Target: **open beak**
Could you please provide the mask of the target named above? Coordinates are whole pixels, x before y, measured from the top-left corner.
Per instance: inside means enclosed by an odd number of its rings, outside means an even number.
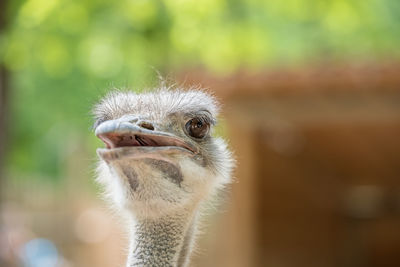
[[[157,148],[159,147],[165,149],[168,147],[177,147],[182,148],[194,154],[198,153],[197,148],[178,137],[169,133],[146,129],[128,121],[114,120],[110,120],[102,123],[96,128],[95,132],[96,136],[102,140],[105,144],[107,149],[113,150],[112,149],[124,147],[142,147]]]

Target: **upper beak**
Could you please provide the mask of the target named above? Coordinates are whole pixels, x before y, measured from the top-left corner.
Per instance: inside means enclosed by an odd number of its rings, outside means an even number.
[[[120,147],[135,147],[139,146],[156,147],[164,147],[168,146],[175,147],[180,147],[197,154],[198,150],[196,147],[180,138],[170,133],[154,130],[154,127],[141,127],[139,123],[134,123],[124,120],[118,119],[116,120],[111,120],[101,123],[95,130],[96,136],[102,140],[106,145],[106,147],[110,149]]]

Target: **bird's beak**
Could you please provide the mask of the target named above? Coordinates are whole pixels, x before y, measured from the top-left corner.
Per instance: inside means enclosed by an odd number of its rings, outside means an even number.
[[[163,148],[164,150],[168,147],[184,149],[194,154],[198,153],[198,149],[194,146],[181,138],[167,132],[152,130],[153,127],[149,127],[145,128],[140,126],[140,123],[133,123],[127,120],[116,119],[118,120],[111,120],[101,123],[95,130],[95,135],[105,143],[107,149],[112,149],[124,147],[134,147]]]

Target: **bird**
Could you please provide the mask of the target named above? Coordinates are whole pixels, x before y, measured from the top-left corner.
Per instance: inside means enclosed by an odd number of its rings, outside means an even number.
[[[105,147],[97,148],[98,162],[96,179],[102,186],[105,195],[112,205],[122,216],[126,223],[129,235],[129,245],[126,266],[160,266],[183,267],[188,266],[194,249],[195,239],[203,207],[218,195],[221,190],[231,183],[231,174],[235,164],[233,154],[223,138],[215,136],[214,131],[221,105],[212,94],[201,88],[174,88],[162,86],[157,88],[139,93],[132,91],[113,90],[102,98],[93,108],[95,135],[104,142]]]

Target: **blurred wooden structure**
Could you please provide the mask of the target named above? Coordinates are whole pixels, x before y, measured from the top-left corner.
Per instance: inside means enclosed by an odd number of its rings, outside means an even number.
[[[244,73],[217,79],[204,72],[191,71],[183,75],[186,83],[202,85],[211,88],[222,101],[232,146],[237,156],[238,166],[228,207],[211,229],[214,236],[205,239],[200,247],[206,247],[196,266],[225,266],[236,267],[253,266],[296,267],[332,267],[337,266],[350,267],[400,266],[400,63],[395,63],[354,65],[339,64],[323,64],[305,69],[267,71],[254,74]]]

